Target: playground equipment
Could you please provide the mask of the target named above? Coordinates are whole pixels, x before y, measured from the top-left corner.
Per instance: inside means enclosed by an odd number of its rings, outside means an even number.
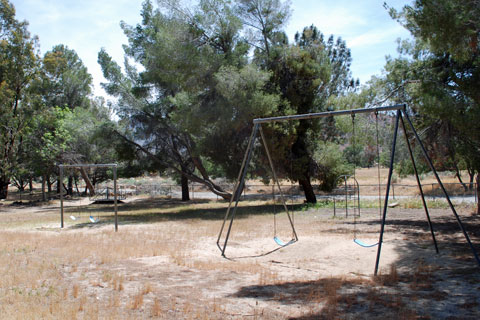
[[[341,203],[344,202],[345,213],[345,217],[348,218],[349,214],[349,209],[352,211],[354,216],[360,216],[360,190],[358,182],[353,175],[340,175],[335,181],[334,185],[338,187],[333,190],[333,194],[332,198],[334,206],[334,216],[338,215],[337,214],[337,203]],[[353,204],[352,206],[349,204]]]
[[[254,125],[249,141],[233,193],[221,227],[217,241],[217,245],[223,257],[227,256],[225,254],[234,219],[236,214],[241,193],[245,184],[245,179],[249,164],[253,155],[254,143],[259,132],[268,158],[269,164],[273,174],[274,182],[278,187],[279,191],[285,211],[289,219],[293,235],[292,241],[298,241],[297,235],[280,187],[262,129],[262,124],[282,121],[303,120],[344,115],[350,115],[353,117],[357,114],[385,112],[395,113],[395,122],[387,183],[385,194],[382,216],[381,228],[377,248],[377,253],[374,272],[377,276],[386,221],[387,211],[389,207],[389,195],[392,182],[393,167],[398,133],[399,125],[401,123],[413,168],[422,200],[423,205],[436,251],[438,254],[438,248],[420,180],[417,169],[410,142],[407,135],[407,129],[404,119],[405,118],[413,135],[432,171],[466,240],[479,266],[480,266],[480,259],[446,190],[408,114],[406,104],[400,104],[391,106],[325,112],[256,119],[252,120]],[[221,242],[225,227],[228,220],[229,222],[225,237],[222,246]],[[362,243],[359,239],[356,243]]]
[[[115,231],[118,231],[118,208],[117,201],[118,203],[117,180],[117,164],[73,164],[71,165],[63,164],[58,165],[59,169],[60,193],[60,208],[61,228],[64,228],[64,188],[63,183],[64,171],[66,168],[79,169],[86,183],[89,188],[93,189],[86,173],[86,169],[95,168],[113,168],[113,184],[114,182],[113,193],[114,210],[115,218]],[[99,222],[99,216],[96,220],[91,214],[88,219],[93,223]]]

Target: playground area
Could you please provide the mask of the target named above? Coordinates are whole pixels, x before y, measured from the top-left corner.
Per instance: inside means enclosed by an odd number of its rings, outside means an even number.
[[[285,219],[271,200],[241,200],[226,252],[226,258],[222,257],[216,242],[228,203],[211,199],[197,199],[188,203],[165,197],[133,196],[118,205],[119,232],[114,231],[114,214],[112,204],[92,204],[89,199],[65,199],[65,215],[79,217],[75,220],[66,218],[64,230],[60,228],[58,199],[42,205],[23,203],[4,202],[0,204],[0,314],[7,319],[41,318],[62,319],[100,318],[105,319],[335,319],[341,318],[396,319],[478,319],[480,315],[480,270],[450,210],[441,206],[429,209],[440,253],[436,254],[423,208],[410,208],[406,202],[388,210],[378,276],[373,276],[377,247],[365,248],[353,243],[354,234],[369,244],[378,241],[380,221],[378,208],[363,208],[360,217],[333,216],[332,208],[306,206],[300,201],[289,201],[289,208],[294,214],[298,242],[281,248],[273,239],[274,219],[279,233],[286,232]],[[459,204],[457,209],[476,249],[480,251],[480,225],[478,216],[473,215],[475,204]],[[91,224],[89,216],[93,216],[99,221]]]

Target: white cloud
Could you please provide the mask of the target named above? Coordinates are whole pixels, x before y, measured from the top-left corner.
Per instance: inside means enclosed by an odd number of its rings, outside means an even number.
[[[374,29],[362,34],[355,36],[348,41],[348,44],[350,48],[375,45],[387,42],[393,42],[399,37],[407,35],[404,29],[400,26],[395,26],[385,29]]]

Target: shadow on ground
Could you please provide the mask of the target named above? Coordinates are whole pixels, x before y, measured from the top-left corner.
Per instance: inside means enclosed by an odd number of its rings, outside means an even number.
[[[395,247],[399,258],[389,270],[369,278],[352,278],[338,277],[322,278],[316,281],[294,282],[281,282],[272,284],[247,286],[240,288],[233,297],[276,302],[281,305],[310,305],[310,312],[292,319],[419,319],[480,319],[480,268],[455,219],[447,215],[435,219],[435,223],[440,254],[436,254],[432,244],[428,225],[422,220],[413,221],[410,217],[396,218],[387,222],[390,227],[396,226],[405,236],[404,241]],[[480,224],[477,216],[462,217],[466,230],[471,230],[470,235],[474,247],[478,250]],[[362,223],[378,224],[377,220]]]
[[[228,203],[223,206],[215,208],[197,208],[192,205],[217,202],[209,200],[194,200],[186,203],[179,200],[163,199],[141,199],[133,202],[123,204],[118,206],[118,223],[124,225],[168,221],[174,221],[198,219],[205,220],[223,220],[225,216],[226,210]],[[69,207],[65,209],[65,216],[76,215],[83,217],[87,221],[84,223],[78,223],[70,227],[74,229],[107,225],[114,223],[113,204],[91,204],[87,205],[74,207]],[[279,206],[260,204],[258,205],[239,206],[236,212],[235,219],[246,219],[252,216],[267,215],[279,210]],[[289,210],[300,210],[302,204],[296,205],[289,205]],[[99,221],[95,223],[91,223],[87,218],[91,216]]]

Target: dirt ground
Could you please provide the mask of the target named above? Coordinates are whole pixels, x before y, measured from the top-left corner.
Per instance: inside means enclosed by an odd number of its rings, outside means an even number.
[[[0,318],[5,319],[99,319],[386,319],[480,319],[480,269],[451,211],[444,209],[434,209],[430,212],[440,253],[436,253],[423,209],[389,208],[379,263],[379,275],[373,276],[379,246],[365,248],[353,243],[355,237],[373,245],[379,241],[379,209],[362,209],[360,217],[346,217],[341,213],[334,217],[331,209],[306,209],[299,205],[291,206],[299,241],[284,247],[279,247],[272,238],[276,235],[286,242],[293,236],[285,213],[271,214],[279,209],[262,202],[245,202],[240,205],[223,258],[216,243],[227,203],[200,201],[187,205],[174,200],[150,199],[133,199],[119,206],[119,231],[114,233],[112,207],[91,205],[88,201],[67,203],[65,229],[59,229],[59,211],[57,202],[39,206],[0,204]],[[480,218],[471,215],[472,209],[462,208],[459,213],[476,250],[480,251]],[[94,224],[88,221],[89,214],[101,220]],[[224,232],[219,242],[223,246],[225,238]]]

